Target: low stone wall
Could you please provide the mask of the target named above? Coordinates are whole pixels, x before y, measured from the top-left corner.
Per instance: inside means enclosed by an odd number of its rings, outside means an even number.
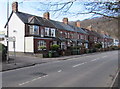
[[[19,52],[15,52],[16,56],[18,55],[21,56],[27,56],[36,57],[43,58],[43,54],[39,53],[27,53]],[[14,52],[9,52],[9,55],[14,56]]]

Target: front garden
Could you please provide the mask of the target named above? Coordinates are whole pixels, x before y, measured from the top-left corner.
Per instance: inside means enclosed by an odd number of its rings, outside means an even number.
[[[94,47],[95,48],[88,49],[83,46],[73,46],[67,47],[67,50],[61,49],[60,50],[60,46],[55,44],[56,45],[52,45],[50,48],[52,49],[48,50],[50,51],[44,50],[45,48],[44,46],[43,48],[44,53],[43,51],[43,57],[46,58],[50,57],[48,58],[54,57],[65,56],[74,55],[78,55],[91,53],[98,52],[110,51],[115,50],[119,50],[120,48],[120,47],[115,46],[111,46],[107,48],[102,48],[102,45],[98,43],[99,44],[95,44]]]

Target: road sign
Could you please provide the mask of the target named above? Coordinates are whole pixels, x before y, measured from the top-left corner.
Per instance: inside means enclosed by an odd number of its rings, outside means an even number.
[[[6,41],[12,42],[16,41],[15,37],[8,37],[7,36]]]

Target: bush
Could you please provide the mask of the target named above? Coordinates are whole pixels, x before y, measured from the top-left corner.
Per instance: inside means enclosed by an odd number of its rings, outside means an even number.
[[[59,50],[60,46],[55,44],[51,46],[51,50],[55,51]]]
[[[102,48],[102,44],[100,43],[96,43],[95,46],[95,48],[99,48],[98,49]]]
[[[110,48],[113,50],[118,50],[119,49],[118,46],[111,46]]]
[[[38,48],[42,50],[45,50],[46,48],[46,46],[39,46]]]
[[[4,45],[0,43],[0,54],[2,54],[2,60],[0,61],[6,61],[7,53],[7,47]]]

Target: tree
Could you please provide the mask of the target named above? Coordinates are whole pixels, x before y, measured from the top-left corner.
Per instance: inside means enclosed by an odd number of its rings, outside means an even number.
[[[59,1],[55,2],[54,0],[54,2],[50,1],[48,3],[48,0],[46,4],[46,2],[39,2],[39,5],[41,5],[41,4],[46,6],[47,8],[48,6],[47,11],[51,11],[55,13],[63,13],[61,14],[68,13],[73,15],[88,14],[101,15],[106,17],[118,19],[119,18],[120,6],[120,1],[112,2],[114,1],[108,2],[103,1],[105,2],[82,2],[78,0],[69,0],[65,1]],[[84,5],[84,9],[86,9],[81,12],[81,10],[80,10],[81,8],[77,8],[78,10],[74,12],[71,12],[70,9],[72,9],[74,5],[75,4],[77,3],[78,4],[82,4]],[[41,8],[37,8],[37,10],[43,11],[43,8],[39,9]]]

